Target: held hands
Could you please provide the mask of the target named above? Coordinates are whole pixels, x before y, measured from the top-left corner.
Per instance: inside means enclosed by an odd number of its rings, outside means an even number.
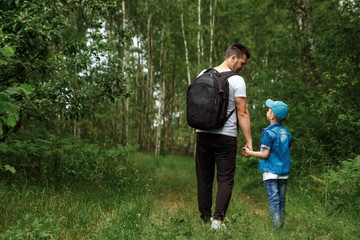
[[[250,157],[249,153],[253,150],[252,145],[248,143],[243,147],[242,155],[248,158]]]

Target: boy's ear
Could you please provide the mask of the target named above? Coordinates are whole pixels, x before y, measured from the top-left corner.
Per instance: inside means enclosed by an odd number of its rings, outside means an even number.
[[[273,112],[272,110],[270,116],[273,121],[276,117],[274,113]]]
[[[270,114],[271,120],[275,120],[276,122],[280,123],[281,121],[277,119],[277,118],[273,112],[271,112],[271,116]]]

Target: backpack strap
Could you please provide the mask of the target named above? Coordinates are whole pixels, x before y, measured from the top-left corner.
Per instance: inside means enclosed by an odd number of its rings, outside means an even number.
[[[238,73],[231,71],[224,71],[226,72],[221,72],[221,74],[222,74],[227,78],[228,78],[234,75],[238,75]]]
[[[238,75],[238,73],[232,71],[218,72],[215,68],[211,67],[209,68],[207,68],[203,73],[203,74],[208,72],[212,70],[226,77],[226,79],[234,75]]]
[[[203,73],[203,74],[209,72],[209,71],[213,70],[217,72],[217,70],[216,69],[211,67],[212,68],[207,68]]]
[[[229,119],[231,115],[235,112],[236,116],[237,123],[236,121],[237,132],[238,130],[239,132],[239,121],[237,115],[237,108],[235,107],[226,117],[226,121],[225,122]]]
[[[236,104],[235,102],[235,107],[230,113],[227,117],[227,121],[229,119],[231,115],[235,112],[237,121],[236,125],[237,127],[237,131],[239,131],[239,121],[237,115],[237,111]],[[224,71],[226,72],[221,72],[221,74],[223,74],[226,78],[226,79],[232,76],[237,75],[238,75],[238,73],[231,71]]]

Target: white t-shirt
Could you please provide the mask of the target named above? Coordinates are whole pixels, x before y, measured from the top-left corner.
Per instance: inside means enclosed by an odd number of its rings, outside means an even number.
[[[288,179],[289,175],[285,176],[280,176],[276,174],[270,172],[266,172],[266,171],[262,173],[263,178],[263,182],[264,181],[268,180],[273,179],[271,180],[276,179]]]
[[[230,114],[231,111],[235,109],[236,106],[235,101],[235,97],[246,97],[246,87],[244,79],[240,76],[239,75],[235,75],[228,78],[229,86],[229,101],[228,105],[227,114]],[[229,118],[223,127],[223,128],[216,130],[208,130],[210,131],[201,130],[197,129],[196,132],[204,132],[209,133],[220,134],[235,137],[237,136],[237,124],[236,109],[231,116]],[[199,74],[199,75],[203,74],[204,70]],[[230,72],[230,69],[226,70]]]

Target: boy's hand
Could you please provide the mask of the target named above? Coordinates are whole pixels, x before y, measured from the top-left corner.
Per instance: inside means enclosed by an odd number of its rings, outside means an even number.
[[[252,148],[253,147],[248,144],[246,144],[243,148],[242,155],[248,158],[251,156],[248,154],[251,150]]]
[[[243,147],[243,155],[247,155],[248,157],[248,153],[249,149],[246,147]]]

